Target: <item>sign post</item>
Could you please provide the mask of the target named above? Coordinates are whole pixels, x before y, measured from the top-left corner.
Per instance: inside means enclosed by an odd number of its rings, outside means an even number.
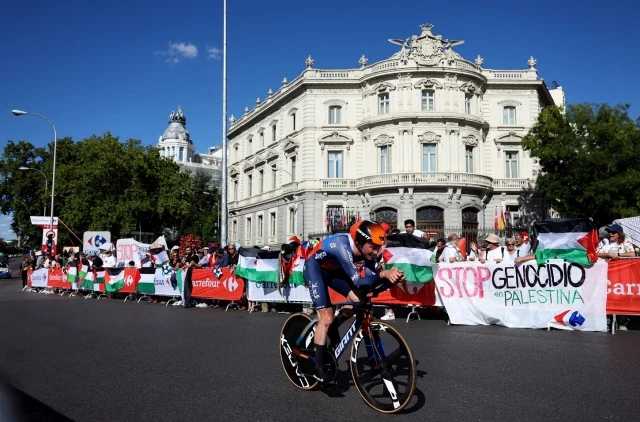
[[[58,234],[58,217],[53,217],[53,227],[51,227],[51,217],[43,216],[44,217],[36,216],[31,216],[31,223],[43,229],[41,250],[45,253],[48,253],[55,256],[57,252]]]

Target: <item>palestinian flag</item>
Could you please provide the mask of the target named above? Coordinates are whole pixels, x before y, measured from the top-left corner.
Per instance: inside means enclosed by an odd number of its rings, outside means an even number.
[[[93,286],[95,277],[95,275],[93,271],[89,271],[85,276],[82,282],[79,287],[80,287],[87,290],[93,290]]]
[[[77,264],[76,262],[72,262],[68,264],[67,278],[67,282],[71,283],[72,284],[77,282],[78,276],[77,278],[78,273]]]
[[[240,248],[238,264],[235,271],[235,275],[251,282],[268,282],[279,283],[279,251],[268,251],[257,248]]]
[[[124,272],[125,268],[120,267],[118,268],[106,268],[106,285],[105,292],[116,292],[124,287]]]
[[[404,272],[404,277],[407,282],[423,283],[433,281],[433,274],[431,258],[433,254],[430,250],[426,249],[428,245],[420,239],[415,236],[404,233],[403,234],[393,235],[388,237],[387,246],[383,252],[382,256],[383,260],[383,269],[396,268]]]
[[[149,249],[150,255],[151,253],[151,258],[155,265],[158,266],[162,266],[163,263],[169,261],[169,257],[166,250],[162,247],[158,247],[160,248],[153,248]]]
[[[596,250],[599,240],[597,230],[593,222],[586,218],[565,218],[561,219],[553,219],[540,221],[534,223],[533,230],[537,235],[536,260],[540,266],[550,259],[563,259],[569,262],[579,264],[583,266],[589,266],[596,262],[598,258]]]
[[[89,272],[90,272],[90,267],[88,261],[84,260],[83,259],[78,267],[78,276],[79,280],[84,280]]]
[[[100,268],[95,268],[95,273],[94,284],[103,284],[105,281],[105,269],[102,267],[98,267]]]
[[[155,293],[155,277],[156,269],[152,267],[144,267],[140,269],[140,278],[138,282],[137,288],[137,292],[151,294]]]

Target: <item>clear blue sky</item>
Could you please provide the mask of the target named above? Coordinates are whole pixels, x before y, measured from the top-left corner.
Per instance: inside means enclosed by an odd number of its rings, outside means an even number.
[[[0,148],[9,140],[27,140],[40,147],[52,138],[46,123],[34,117],[13,117],[9,110],[17,108],[44,114],[55,122],[59,136],[70,136],[77,140],[109,130],[122,139],[135,138],[154,145],[167,126],[167,116],[181,104],[198,152],[221,141],[222,39],[222,1],[64,1],[55,2],[36,0],[4,2],[0,27],[3,43],[0,65]],[[264,99],[269,88],[277,90],[283,77],[293,79],[304,70],[304,59],[311,53],[317,69],[356,68],[360,56],[365,53],[370,63],[390,57],[398,47],[387,42],[387,38],[404,38],[420,33],[419,24],[435,23],[434,33],[449,39],[462,39],[466,42],[455,50],[470,61],[480,54],[487,69],[524,69],[531,54],[537,59],[540,75],[550,84],[553,79],[565,88],[568,103],[585,102],[632,103],[631,116],[640,115],[640,88],[635,77],[640,61],[640,52],[636,21],[640,7],[631,0],[609,2],[582,0],[492,3],[462,0],[450,3],[367,0],[304,2],[288,0],[228,0],[228,78],[229,114],[241,115],[245,106],[253,107],[257,96]],[[0,221],[0,237],[7,237],[4,217]]]

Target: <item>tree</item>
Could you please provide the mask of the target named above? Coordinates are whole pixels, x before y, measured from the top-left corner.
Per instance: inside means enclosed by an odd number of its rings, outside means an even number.
[[[217,223],[217,212],[219,197],[218,189],[212,188],[212,176],[210,173],[197,169],[191,180],[191,195],[188,202],[190,205],[189,218],[184,221],[180,228],[180,233],[191,233],[196,234],[206,241],[212,240],[215,236],[220,237],[216,227]]]
[[[110,230],[113,239],[129,235],[139,229],[148,232],[160,233],[165,227],[174,227],[190,215],[191,206],[188,200],[191,196],[191,187],[189,175],[181,172],[179,165],[160,156],[157,148],[142,146],[140,141],[132,140],[121,142],[108,132],[101,136],[94,136],[75,143],[69,138],[59,139],[57,149],[55,215],[80,236],[87,230]],[[12,213],[14,220],[12,227],[18,236],[22,238],[28,233],[30,245],[37,248],[41,237],[41,231],[30,223],[29,216],[42,214],[42,194],[38,184],[43,184],[42,176],[36,172],[22,172],[17,169],[23,165],[40,168],[48,176],[52,171],[52,143],[47,149],[34,149],[32,145],[22,141],[17,144],[9,141],[0,160],[0,172],[4,177],[0,185],[0,212],[5,214]],[[67,232],[63,228],[59,232],[58,244],[67,245]]]
[[[579,104],[569,106],[566,113],[556,107],[547,107],[540,114],[536,123],[522,141],[523,149],[539,160],[541,171],[537,179],[537,187],[545,196],[550,205],[564,217],[575,216],[591,216],[599,224],[609,223],[618,218],[640,215],[640,133],[639,120],[635,123],[628,115],[629,105],[610,106],[605,104]]]

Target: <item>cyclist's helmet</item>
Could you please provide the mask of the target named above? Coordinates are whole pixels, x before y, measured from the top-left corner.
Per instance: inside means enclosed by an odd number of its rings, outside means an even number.
[[[386,244],[386,232],[380,224],[366,220],[361,220],[354,224],[350,229],[350,235],[358,249],[361,249],[365,243],[369,242],[375,245],[382,246]]]

